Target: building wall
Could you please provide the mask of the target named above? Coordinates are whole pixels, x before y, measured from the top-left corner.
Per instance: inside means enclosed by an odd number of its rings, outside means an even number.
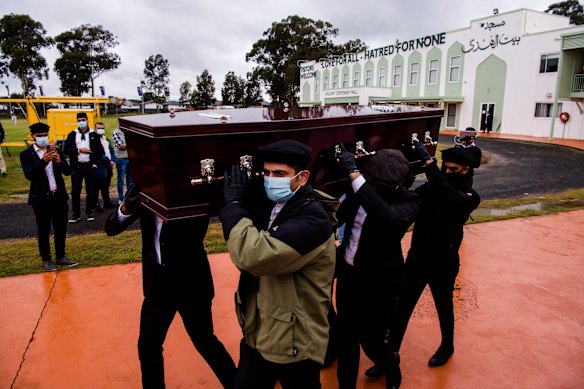
[[[301,65],[301,84],[300,103],[305,105],[335,104],[401,103],[439,106],[446,109],[449,104],[457,104],[456,124],[458,128],[474,127],[480,129],[481,104],[491,102],[496,105],[492,131],[539,136],[549,136],[552,118],[548,117],[535,117],[536,104],[554,104],[558,72],[540,73],[541,55],[559,54],[561,50],[561,36],[568,33],[584,31],[584,27],[571,26],[568,18],[522,9],[470,21],[470,27],[390,44],[381,48],[373,48],[365,52],[355,53],[328,61],[310,61]],[[570,119],[565,126],[556,118],[554,135],[584,139],[584,116],[574,101],[561,98],[562,110],[570,114]],[[429,83],[431,61],[437,61],[436,83]],[[395,87],[396,66],[401,66],[400,83]],[[417,83],[411,83],[412,66],[417,68]],[[584,61],[569,59],[577,65]],[[338,86],[333,88],[334,75]],[[314,88],[316,79],[321,88]],[[457,72],[459,79],[451,80]],[[343,77],[349,82],[343,85]],[[329,78],[326,86],[323,78]]]

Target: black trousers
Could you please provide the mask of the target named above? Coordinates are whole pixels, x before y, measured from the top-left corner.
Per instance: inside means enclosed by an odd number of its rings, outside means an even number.
[[[74,216],[80,216],[80,197],[82,188],[83,180],[85,180],[86,200],[86,214],[91,214],[96,202],[95,185],[95,168],[93,168],[91,163],[79,163],[77,168],[72,169],[71,179],[72,185],[72,208]]]
[[[240,344],[240,359],[238,367],[235,388],[238,389],[273,389],[278,379],[284,389],[321,389],[320,376],[320,369],[321,365],[314,361],[310,360],[305,360],[288,364],[281,364],[270,362],[264,359],[259,352],[246,344],[243,338]]]
[[[106,170],[106,177],[95,178],[95,182],[96,194],[95,198],[96,204],[96,208],[99,200],[100,193],[103,200],[103,206],[111,204],[109,193],[109,189],[111,184],[112,175],[113,173],[112,169],[108,167]]]
[[[33,205],[33,210],[35,215],[37,227],[37,238],[39,251],[42,261],[47,261],[51,260],[50,240],[51,225],[52,223],[54,234],[54,240],[56,259],[62,259],[65,255],[65,248],[67,224],[68,212],[68,203],[60,201],[57,196],[52,196],[50,205]]]
[[[336,299],[340,334],[338,347],[339,353],[337,375],[339,383],[339,389],[355,389],[358,374],[360,355],[360,344],[369,359],[382,368],[388,377],[393,377],[399,375],[399,363],[396,357],[385,342],[385,338],[389,314],[396,308],[396,297],[388,291],[387,295],[382,295],[378,292],[373,296],[366,279],[360,278],[353,268],[347,265],[337,280]]]
[[[192,294],[184,293],[177,289],[177,283],[160,268],[157,273],[149,295],[144,299],[141,312],[140,331],[138,343],[139,358],[141,365],[143,388],[165,388],[164,375],[163,345],[166,335],[176,313],[181,315],[185,327],[196,349],[209,365],[216,375],[224,388],[233,388],[236,368],[232,359],[223,345],[214,334],[211,307],[212,302],[208,299],[199,299]]]
[[[390,330],[389,343],[392,350],[399,351],[409,320],[418,301],[426,285],[429,285],[438,314],[442,338],[441,343],[441,347],[453,349],[454,345],[453,339],[454,335],[454,322],[453,293],[455,281],[459,271],[459,264],[452,264],[449,268],[433,269],[422,268],[420,265],[410,265],[406,262],[405,270],[406,276],[406,287],[403,296],[399,301],[394,324]]]

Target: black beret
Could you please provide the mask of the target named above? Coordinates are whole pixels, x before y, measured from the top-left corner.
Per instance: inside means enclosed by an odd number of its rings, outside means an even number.
[[[77,113],[77,119],[83,118],[87,119],[88,118],[86,113],[84,112],[81,112]]]
[[[31,134],[43,133],[48,132],[50,127],[47,124],[39,122],[31,125],[29,127]]]
[[[382,184],[393,186],[402,182],[408,175],[410,167],[409,161],[405,157],[401,151],[390,149],[384,149],[377,151],[375,155],[371,156],[364,166],[364,172],[369,179]]]
[[[293,165],[297,164],[301,165],[308,164],[311,160],[312,149],[308,146],[298,141],[288,139],[284,139],[259,147],[256,152],[256,156],[263,162],[273,162],[289,164]]]
[[[471,167],[475,166],[477,162],[473,154],[465,149],[461,147],[453,147],[442,151],[442,160],[448,162],[452,162]]]

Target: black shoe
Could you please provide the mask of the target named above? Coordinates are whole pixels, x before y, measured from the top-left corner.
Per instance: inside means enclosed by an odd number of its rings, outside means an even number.
[[[1,173],[2,175],[2,177],[5,177],[3,178],[7,177],[7,172],[5,171]]]
[[[77,222],[81,220],[80,216],[78,215],[74,215],[67,221],[72,224]]]
[[[51,261],[53,260],[49,260],[47,261],[43,261],[42,264],[43,268],[47,271],[56,271],[57,269],[57,268],[53,262]]]
[[[428,363],[429,367],[436,367],[441,366],[447,363],[447,362],[453,353],[453,348],[445,348],[439,347],[435,354],[431,357]]]
[[[103,207],[99,204],[98,204],[95,209],[98,213],[103,213],[104,211],[104,207]]]
[[[86,220],[89,221],[94,221],[95,219],[95,217],[91,214],[87,214],[85,217]]]
[[[377,366],[379,365],[375,365],[370,368],[366,370],[365,374],[368,378],[373,379],[378,379],[382,377],[385,374],[381,367]]]
[[[76,262],[65,256],[65,257],[62,258],[56,261],[56,264],[60,266],[66,266],[70,267],[77,266],[78,264],[78,262]]]

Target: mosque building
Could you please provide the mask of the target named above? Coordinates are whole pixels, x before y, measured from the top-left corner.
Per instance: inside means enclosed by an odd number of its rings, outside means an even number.
[[[451,31],[393,41],[382,47],[371,48],[361,52],[328,57],[315,61],[305,61],[300,64],[300,106],[343,104],[372,105],[380,109],[396,109],[395,104],[412,105],[445,109],[440,129],[464,129],[471,126],[479,131],[561,138],[584,139],[584,26],[570,25],[569,18],[526,9],[519,9],[470,21],[470,27]]]

